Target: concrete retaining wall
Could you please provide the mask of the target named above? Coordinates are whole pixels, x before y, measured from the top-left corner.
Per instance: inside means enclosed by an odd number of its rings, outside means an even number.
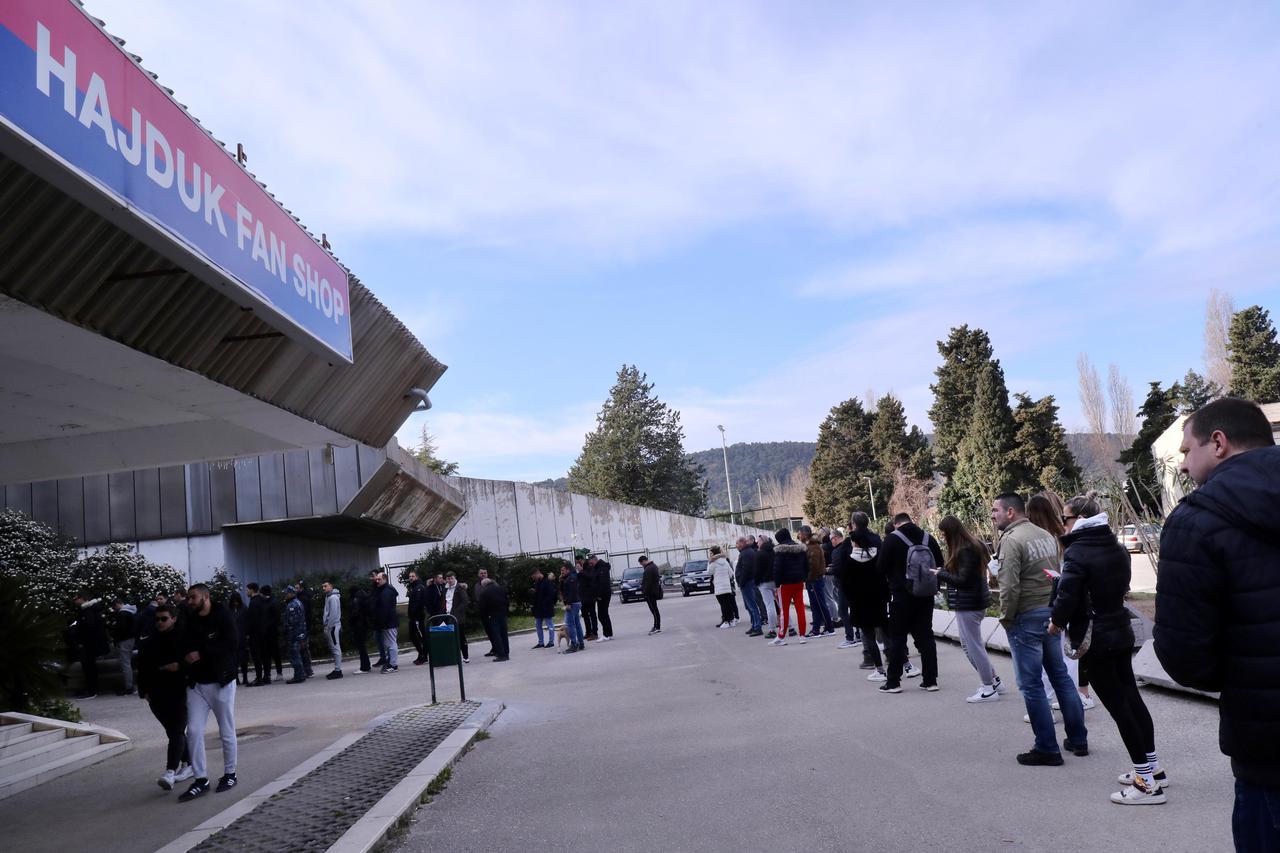
[[[441,544],[476,543],[502,556],[561,552],[566,554],[579,547],[609,554],[616,566],[619,557],[627,565],[634,565],[634,557],[646,552],[661,562],[657,554],[700,550],[715,544],[732,546],[738,536],[761,534],[759,529],[639,507],[518,482],[449,477],[450,482],[464,494],[466,513],[443,543],[382,548],[380,560],[385,565],[408,563]]]

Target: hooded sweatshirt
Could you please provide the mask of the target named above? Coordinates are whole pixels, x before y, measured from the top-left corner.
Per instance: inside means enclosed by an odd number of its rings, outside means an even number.
[[[1161,536],[1154,646],[1159,661],[1177,682],[1196,689],[1221,692],[1219,746],[1231,759],[1236,777],[1264,788],[1280,789],[1280,514],[1280,447],[1265,447],[1241,453],[1220,463],[1202,486],[1187,496],[1167,519]]]

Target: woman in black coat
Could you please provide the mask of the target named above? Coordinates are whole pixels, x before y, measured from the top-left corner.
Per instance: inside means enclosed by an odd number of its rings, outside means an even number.
[[[1087,665],[1095,693],[1114,720],[1133,764],[1133,771],[1121,775],[1119,781],[1127,786],[1110,797],[1117,804],[1156,804],[1165,802],[1163,786],[1168,781],[1156,754],[1153,722],[1137,687],[1132,668],[1134,637],[1124,599],[1131,579],[1130,556],[1117,540],[1093,492],[1068,500],[1064,510],[1064,565],[1051,617],[1050,633],[1058,634],[1065,630],[1071,647],[1085,646],[1082,659]]]
[[[534,585],[532,592],[533,604],[532,612],[535,619],[538,642],[532,649],[555,647],[554,619],[557,589],[554,581],[538,570],[531,575]],[[544,626],[546,633],[544,641]]]
[[[962,648],[980,678],[980,689],[966,700],[970,704],[997,700],[1003,686],[992,665],[981,634],[981,628],[990,597],[986,566],[990,556],[985,546],[954,516],[948,515],[941,520],[939,527],[946,544],[948,554],[945,566],[936,572],[939,583],[945,584],[948,606],[955,616]]]

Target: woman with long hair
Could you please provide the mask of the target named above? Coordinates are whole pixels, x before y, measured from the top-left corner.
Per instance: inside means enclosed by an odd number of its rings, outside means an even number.
[[[1135,639],[1124,600],[1132,576],[1129,554],[1117,542],[1106,513],[1101,508],[1094,492],[1068,500],[1062,518],[1067,531],[1062,540],[1065,547],[1063,571],[1051,616],[1050,634],[1063,634],[1069,646],[1083,651],[1081,662],[1087,665],[1100,700],[1115,722],[1134,767],[1120,776],[1119,781],[1127,787],[1111,795],[1112,802],[1128,805],[1164,803],[1167,780],[1156,753],[1153,721],[1137,687],[1131,664]]]
[[[1062,501],[1055,493],[1046,491],[1031,496],[1027,503],[1027,516],[1032,523],[1054,535],[1059,541],[1059,557],[1061,562],[1063,549],[1061,543],[1061,538],[1066,532],[1062,519],[1065,513]],[[1094,708],[1096,704],[1089,691],[1089,675],[1087,666],[1081,666],[1081,662],[1064,656],[1069,675],[1076,685],[1085,711]],[[1047,695],[1051,695],[1047,674],[1043,674]],[[1058,704],[1055,699],[1052,704],[1053,710],[1058,710]]]
[[[733,568],[720,546],[712,546],[709,551],[708,560],[708,569],[711,575],[714,594],[720,606],[721,619],[717,627],[723,629],[729,628],[738,623],[734,613],[733,604],[734,596],[732,584]]]
[[[946,585],[946,596],[949,609],[954,612],[962,647],[969,661],[979,675],[981,684],[978,690],[965,700],[970,703],[998,701],[1000,693],[1007,689],[995,673],[981,635],[981,625],[990,600],[990,594],[986,566],[990,559],[990,552],[955,516],[947,515],[938,525],[948,552],[945,565],[936,572],[939,582]]]

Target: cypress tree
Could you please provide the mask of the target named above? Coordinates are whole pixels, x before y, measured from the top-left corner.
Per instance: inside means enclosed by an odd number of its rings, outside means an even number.
[[[1212,400],[1222,396],[1223,390],[1218,384],[1193,370],[1188,370],[1181,382],[1174,385],[1173,389],[1178,389],[1178,409],[1180,414],[1191,414]]]
[[[980,519],[986,516],[987,505],[994,497],[1015,487],[1017,478],[1013,463],[1015,428],[1002,369],[997,361],[987,361],[979,376],[974,395],[969,430],[958,447],[956,471],[944,490],[940,501],[942,510],[969,519]]]
[[[872,417],[857,398],[852,398],[833,407],[820,426],[816,450],[810,469],[811,484],[807,490],[802,508],[805,516],[817,524],[830,525],[846,525],[851,511],[860,510],[870,513],[872,509],[865,477],[871,476],[873,485],[880,483],[876,490],[876,511],[883,511],[887,506],[888,496],[883,487],[880,467],[876,461],[871,442]]]
[[[582,451],[568,474],[569,490],[606,499],[684,514],[699,514],[706,506],[706,495],[702,483],[705,473],[701,465],[686,459],[679,413],[670,409],[653,394],[653,385],[634,365],[624,365],[618,372],[615,384],[597,416],[597,428],[587,435]]]
[[[1181,394],[1178,384],[1164,391],[1159,382],[1151,382],[1148,394],[1138,413],[1143,420],[1142,425],[1131,447],[1121,452],[1118,461],[1125,466],[1126,481],[1124,490],[1132,505],[1151,513],[1160,513],[1161,473],[1156,467],[1152,447],[1155,441],[1178,417],[1177,405]]]
[[[1047,489],[1064,495],[1080,483],[1081,475],[1079,467],[1067,444],[1066,433],[1059,420],[1055,398],[1051,394],[1035,401],[1021,392],[1015,395],[1017,404],[1013,412],[1015,429],[1013,458],[1018,490],[1026,492]]]
[[[931,385],[935,400],[928,414],[934,429],[934,468],[949,476],[956,470],[960,445],[971,427],[975,391],[980,375],[993,357],[993,349],[988,335],[984,330],[963,325],[951,329],[947,340],[936,343],[944,362],[936,369],[937,382]]]
[[[1228,360],[1232,369],[1230,395],[1249,399],[1259,404],[1280,401],[1280,346],[1277,342],[1276,330],[1268,311],[1260,306],[1254,305],[1235,313],[1232,318],[1228,334]]]

